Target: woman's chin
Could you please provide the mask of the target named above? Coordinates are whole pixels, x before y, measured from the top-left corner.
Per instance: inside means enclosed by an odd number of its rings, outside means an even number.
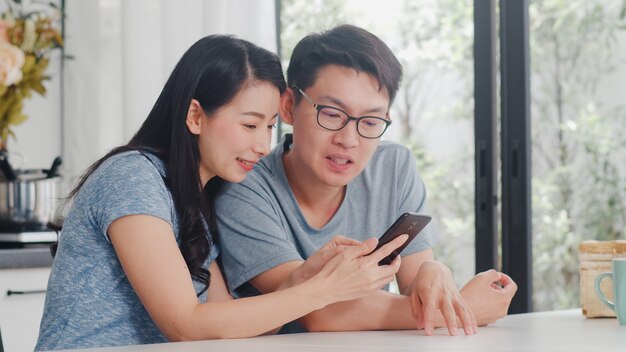
[[[228,182],[233,183],[239,183],[243,182],[246,178],[248,173],[247,172],[243,173],[238,172],[236,173],[232,172],[232,173],[225,174],[223,175],[219,175],[222,179]]]

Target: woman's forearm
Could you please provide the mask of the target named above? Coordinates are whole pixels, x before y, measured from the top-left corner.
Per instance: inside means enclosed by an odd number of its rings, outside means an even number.
[[[170,340],[194,340],[224,338],[239,338],[256,336],[273,332],[283,325],[315,310],[322,308],[328,304],[328,299],[324,296],[323,291],[333,289],[324,287],[324,282],[313,280],[309,280],[301,284],[268,294],[226,301],[208,302],[196,306],[187,322],[186,326],[181,326],[180,333],[175,336],[170,336]]]

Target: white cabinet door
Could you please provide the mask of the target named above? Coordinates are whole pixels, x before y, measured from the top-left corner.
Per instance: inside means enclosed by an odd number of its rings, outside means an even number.
[[[12,269],[0,270],[0,326],[3,344],[5,352],[22,351],[32,351],[37,341],[40,321],[42,316],[45,297],[45,291],[51,268],[30,268],[28,269]],[[7,295],[7,291],[17,291],[21,293]]]

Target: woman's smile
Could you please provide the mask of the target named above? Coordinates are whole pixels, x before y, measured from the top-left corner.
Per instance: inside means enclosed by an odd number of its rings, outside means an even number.
[[[240,158],[236,158],[237,161],[239,165],[247,171],[251,171],[254,167],[256,163],[256,161],[250,161]]]

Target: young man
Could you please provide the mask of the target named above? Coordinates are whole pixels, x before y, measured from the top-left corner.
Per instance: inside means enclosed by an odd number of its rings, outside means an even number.
[[[288,70],[288,88],[281,98],[279,113],[284,122],[293,126],[293,135],[288,135],[248,176],[245,182],[228,186],[216,203],[223,265],[231,291],[239,297],[275,291],[303,261],[336,234],[360,240],[379,236],[403,212],[427,213],[426,191],[409,150],[400,144],[379,141],[391,121],[388,111],[399,86],[402,73],[401,65],[387,46],[373,34],[353,26],[343,25],[326,32],[308,35],[295,47]],[[488,324],[505,315],[517,285],[508,277],[493,270],[477,275],[458,291],[446,266],[433,260],[432,247],[439,237],[435,227],[429,224],[403,252],[397,280],[402,295],[382,291],[358,300],[337,303],[307,315],[298,321],[311,331],[367,330],[424,328],[426,335],[432,335],[434,327],[447,326],[450,334],[456,335],[459,324],[467,335],[475,333],[478,325]]]

